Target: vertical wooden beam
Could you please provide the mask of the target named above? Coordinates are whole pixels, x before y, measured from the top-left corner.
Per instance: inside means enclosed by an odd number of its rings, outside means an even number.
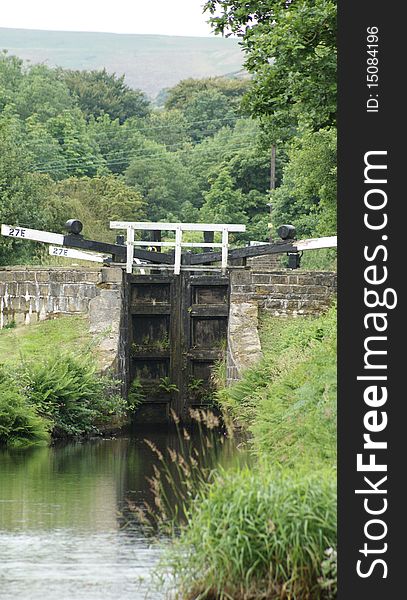
[[[128,227],[127,230],[127,249],[126,272],[130,274],[131,274],[133,269],[134,246],[134,231],[133,227]]]
[[[214,232],[212,231],[204,231],[203,234],[204,239],[204,243],[213,243],[214,241]],[[210,249],[205,247],[204,249],[203,247],[203,252],[208,252],[212,251]]]
[[[170,327],[170,373],[171,383],[176,384],[178,391],[171,393],[171,407],[179,418],[182,418],[183,398],[182,394],[183,382],[183,369],[182,324],[182,277],[171,275],[171,304]]]
[[[192,334],[192,326],[191,307],[192,303],[191,282],[191,274],[188,270],[181,274],[181,304],[180,308],[181,314],[180,348],[181,356],[182,372],[180,390],[181,411],[180,416],[185,421],[189,421],[189,415],[188,411],[189,405],[189,388],[192,372],[191,360],[189,355],[192,344],[191,336]],[[187,265],[191,255],[185,257]]]
[[[125,243],[125,236],[123,235],[118,235],[117,234],[115,243],[118,245],[124,245]],[[113,254],[113,262],[118,263],[123,263],[124,261],[124,257],[120,255],[116,254]]]
[[[152,230],[150,233],[150,238],[152,242],[161,242],[162,240],[162,232],[159,230]],[[160,274],[161,272],[160,270],[156,269],[151,269],[150,273],[153,274]],[[161,253],[162,249],[161,246],[157,246],[155,247],[156,251]],[[154,248],[154,243],[152,243],[152,247]]]
[[[152,242],[161,242],[162,240],[162,232],[159,230],[153,230],[151,233],[151,238]],[[157,246],[156,249],[157,252],[161,252],[161,246]],[[154,244],[151,245],[154,247]]]

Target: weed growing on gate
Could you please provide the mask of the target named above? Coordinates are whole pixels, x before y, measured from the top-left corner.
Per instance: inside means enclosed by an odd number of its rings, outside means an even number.
[[[158,388],[166,393],[177,392],[179,391],[177,386],[175,385],[177,384],[172,383],[170,377],[166,376],[161,378],[160,377]]]
[[[135,378],[131,383],[129,388],[127,400],[127,407],[130,412],[135,412],[144,400],[145,398],[145,394],[143,391],[143,386],[139,378]]]

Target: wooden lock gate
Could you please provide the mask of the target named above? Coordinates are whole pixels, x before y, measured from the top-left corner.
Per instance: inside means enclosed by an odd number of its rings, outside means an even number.
[[[179,275],[128,275],[130,318],[129,329],[130,369],[130,382],[135,380],[141,385],[145,399],[137,413],[137,421],[164,422],[168,420],[170,407],[183,420],[188,419],[188,408],[206,406],[212,402],[212,370],[217,361],[223,359],[226,347],[229,301],[229,278],[220,274],[197,275],[184,272]]]

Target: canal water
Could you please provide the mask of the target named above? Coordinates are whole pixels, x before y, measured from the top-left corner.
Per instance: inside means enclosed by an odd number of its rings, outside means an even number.
[[[124,437],[109,439],[97,439],[85,442],[20,450],[0,450],[0,599],[39,600],[133,600],[164,598],[164,592],[158,589],[152,574],[167,541],[158,542],[145,535],[130,507],[142,505],[144,501],[154,504],[147,478],[153,476],[153,465],[162,468],[156,454],[171,448],[183,453],[194,451],[194,456],[206,455],[205,461],[227,465],[241,459],[232,440],[220,443],[221,436],[203,448],[202,436],[192,435],[186,444],[175,431],[150,432],[144,431]],[[145,442],[145,437],[158,449],[155,453]]]

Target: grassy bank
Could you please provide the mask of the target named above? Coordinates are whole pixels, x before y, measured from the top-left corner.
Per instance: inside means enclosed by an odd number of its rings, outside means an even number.
[[[59,437],[67,438],[99,433],[101,427],[123,416],[128,408],[118,393],[118,385],[112,378],[100,376],[98,372],[97,357],[88,332],[88,326],[83,317],[65,317],[50,321],[46,321],[30,326],[6,329],[0,331],[0,445],[21,446],[42,443],[49,443],[52,438]]]
[[[232,387],[221,389],[218,394],[219,401],[224,409],[231,413],[236,421],[251,431],[254,450],[260,456],[271,457],[273,463],[287,466],[319,463],[336,465],[336,309],[332,308],[328,313],[317,318],[284,319],[268,316],[262,318],[260,331],[263,359],[259,364],[246,372],[242,380]]]
[[[238,424],[251,433],[251,449],[256,458],[251,468],[217,473],[212,482],[203,486],[189,510],[186,525],[173,545],[166,564],[180,598],[194,598],[247,600],[261,598],[268,599],[315,600],[336,598],[336,311],[333,307],[327,314],[316,318],[281,319],[265,316],[261,320],[262,361],[246,372],[242,380],[232,387],[222,387],[218,392],[218,400],[222,407]]]
[[[35,360],[60,353],[62,349],[67,352],[77,352],[86,351],[92,340],[88,332],[89,326],[85,316],[69,316],[40,322],[27,326],[19,326],[0,330],[0,363],[16,365],[23,360]]]
[[[334,565],[327,565],[328,555],[336,544],[335,481],[329,469],[313,473],[275,470],[244,469],[238,472],[220,472],[214,482],[200,492],[189,512],[189,522],[171,548],[167,566],[174,575],[174,589],[178,598],[254,599],[265,598],[316,599],[333,597],[335,582],[333,578]]]

